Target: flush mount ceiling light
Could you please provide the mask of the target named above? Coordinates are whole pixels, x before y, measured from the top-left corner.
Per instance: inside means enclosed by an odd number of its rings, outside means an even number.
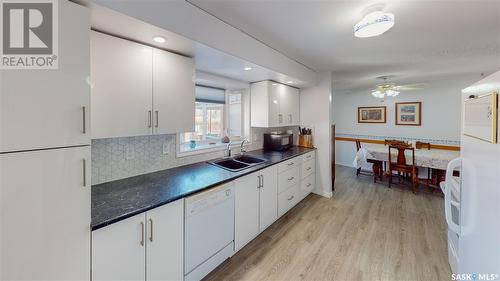
[[[389,13],[385,13],[381,11],[376,11],[368,14],[359,22],[354,26],[354,34],[356,37],[363,38],[376,36],[380,35],[384,33],[394,26],[394,14]]]
[[[246,71],[250,71],[254,68],[250,67],[244,67],[244,70]]]
[[[153,41],[157,42],[158,43],[164,43],[166,42],[166,38],[162,36],[153,36]]]

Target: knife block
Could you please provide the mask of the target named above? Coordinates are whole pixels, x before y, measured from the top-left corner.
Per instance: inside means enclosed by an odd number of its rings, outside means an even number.
[[[298,146],[302,147],[313,148],[313,142],[312,135],[299,135],[298,144]]]

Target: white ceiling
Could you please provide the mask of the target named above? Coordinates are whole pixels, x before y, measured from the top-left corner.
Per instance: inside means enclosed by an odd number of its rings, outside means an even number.
[[[376,77],[383,75],[396,75],[392,80],[399,83],[427,82],[446,77],[470,75],[478,78],[481,73],[487,74],[500,69],[500,1],[490,0],[389,0],[383,1],[384,10],[395,14],[395,27],[380,37],[359,39],[353,36],[353,25],[363,17],[363,10],[377,2],[364,0],[360,1],[324,1],[298,0],[292,1],[278,0],[266,1],[232,0],[187,0],[191,3],[303,64],[317,71],[332,71],[336,90],[351,90],[373,85],[379,82]]]
[[[89,7],[91,12],[91,25],[93,29],[110,34],[131,40],[171,51],[190,57],[194,57],[197,70],[204,72],[218,75],[223,77],[219,78],[213,75],[204,75],[203,78],[197,79],[197,83],[233,89],[238,85],[242,85],[237,81],[248,82],[252,82],[266,80],[274,80],[284,83],[290,80],[294,81],[293,86],[300,87],[306,86],[307,84],[276,72],[222,52],[215,49],[199,43],[177,34],[107,8],[100,6],[89,0],[72,0],[83,5]],[[168,40],[164,43],[160,43],[154,42],[152,38],[158,35],[162,36]],[[224,77],[231,78],[237,80],[230,84]],[[245,71],[244,67],[252,67],[252,71]]]

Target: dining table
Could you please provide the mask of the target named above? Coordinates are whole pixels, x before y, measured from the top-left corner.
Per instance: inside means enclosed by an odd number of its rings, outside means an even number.
[[[460,152],[456,151],[439,149],[415,149],[415,166],[422,167],[434,169],[446,170],[448,163],[452,160],[460,156]],[[387,162],[389,161],[389,146],[381,144],[373,144],[369,143],[367,144],[363,144],[363,146],[369,153],[372,157],[368,158]],[[406,159],[408,164],[411,164],[411,151],[407,150],[405,153]],[[397,150],[393,150],[391,154],[393,161],[395,161],[397,157]]]

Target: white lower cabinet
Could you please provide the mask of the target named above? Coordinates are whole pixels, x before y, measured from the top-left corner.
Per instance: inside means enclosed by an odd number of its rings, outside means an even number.
[[[94,231],[92,235],[92,280],[183,280],[183,245],[184,199],[176,201]]]
[[[235,180],[235,250],[237,251],[243,247],[277,219],[277,170],[275,165]]]
[[[81,147],[0,154],[0,280],[88,280],[90,276],[90,226],[91,206],[90,173],[90,146]]]
[[[279,194],[278,197],[278,214],[280,217],[293,207],[300,201],[299,198],[299,188],[298,184],[289,188],[285,191]]]

